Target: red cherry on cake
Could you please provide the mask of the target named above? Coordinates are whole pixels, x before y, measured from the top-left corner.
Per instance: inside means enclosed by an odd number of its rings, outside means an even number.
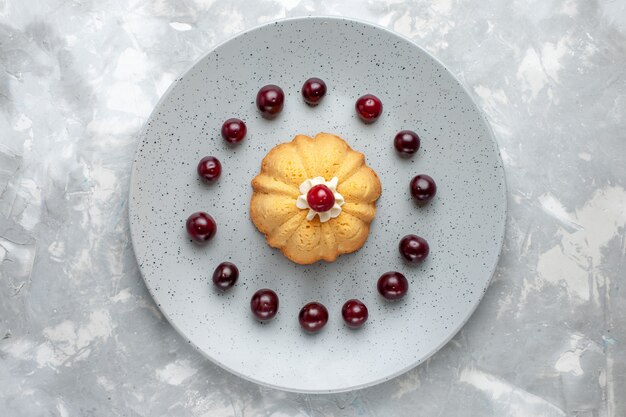
[[[212,278],[213,284],[219,288],[219,289],[224,290],[231,288],[236,282],[239,276],[239,272],[237,267],[233,263],[227,262],[223,262],[218,265],[213,274]]]
[[[216,158],[212,156],[207,156],[201,159],[197,167],[197,172],[200,178],[206,183],[211,183],[216,181],[220,177],[222,168],[220,161]]]
[[[299,314],[299,322],[301,327],[305,330],[312,333],[317,332],[323,328],[327,322],[329,316],[326,307],[320,303],[316,302],[312,302],[305,305],[301,310]]]
[[[247,129],[245,124],[242,120],[235,118],[230,118],[223,123],[221,130],[221,134],[224,140],[232,144],[238,143],[242,141],[247,133]]]
[[[216,223],[212,216],[204,212],[196,212],[189,216],[186,222],[186,229],[190,237],[196,242],[202,244],[211,240],[216,233],[217,229]]]
[[[416,203],[420,204],[424,204],[430,201],[435,196],[437,189],[436,185],[434,181],[430,176],[423,174],[415,176],[410,183],[410,191],[412,196]]]
[[[258,91],[256,99],[256,105],[262,116],[268,119],[273,119],[282,111],[284,102],[284,93],[282,89],[275,85],[266,85]]]
[[[254,293],[250,302],[251,311],[259,320],[268,320],[273,318],[277,313],[279,305],[279,300],[277,294],[273,291],[269,289],[261,289]]]
[[[357,99],[355,106],[356,111],[360,118],[366,123],[372,123],[378,119],[382,113],[383,109],[382,102],[375,96],[371,94],[367,94]]]
[[[333,193],[326,185],[321,184],[314,186],[308,191],[307,196],[307,202],[310,208],[317,212],[324,212],[330,210],[334,206],[335,202],[335,198]]]
[[[318,78],[309,78],[304,84],[301,91],[303,97],[305,102],[310,105],[313,106],[317,105],[325,95],[327,90],[326,85],[324,81]]]
[[[426,240],[414,234],[403,236],[399,244],[399,249],[401,256],[409,262],[417,264],[423,262],[427,257],[429,253],[429,246]]]
[[[378,279],[377,286],[378,291],[386,300],[396,300],[405,296],[408,290],[409,283],[405,276],[398,272],[392,271],[384,274]]]
[[[396,150],[401,156],[405,157],[409,157],[419,150],[420,144],[420,139],[418,135],[414,132],[409,130],[402,130],[395,135],[394,142],[394,146]]]
[[[368,317],[368,310],[364,303],[359,300],[355,299],[350,299],[343,304],[342,311],[342,316],[347,326],[354,329],[362,326],[366,321]]]

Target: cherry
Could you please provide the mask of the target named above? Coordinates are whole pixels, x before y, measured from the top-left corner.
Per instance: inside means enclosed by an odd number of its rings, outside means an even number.
[[[212,216],[204,212],[196,212],[189,216],[186,222],[186,229],[190,237],[196,242],[202,244],[211,240],[216,233],[217,229],[216,223]]]
[[[277,313],[279,305],[279,300],[277,294],[273,291],[269,289],[261,289],[254,293],[250,302],[251,311],[259,320],[268,320],[273,318]]]
[[[416,152],[417,152],[420,146],[420,139],[418,135],[414,132],[409,130],[402,130],[395,135],[394,142],[394,146],[397,151],[401,156],[408,157],[412,156]]]
[[[213,274],[212,281],[219,289],[224,290],[231,288],[236,282],[239,276],[239,272],[237,267],[233,263],[227,262],[223,262],[218,265]]]
[[[417,264],[423,262],[427,257],[429,253],[429,246],[426,240],[416,235],[410,234],[402,238],[399,244],[399,249],[401,256],[409,262]]]
[[[256,104],[263,117],[270,119],[274,118],[282,111],[284,102],[284,92],[279,86],[269,84],[263,87],[258,91],[256,99]]]
[[[435,196],[437,189],[436,185],[433,179],[429,175],[421,174],[416,176],[411,180],[410,185],[410,191],[413,198],[419,205],[424,204],[430,201]]]
[[[357,99],[355,106],[356,111],[360,118],[366,123],[372,123],[377,120],[382,113],[383,109],[382,101],[375,96],[371,94],[367,94]]]
[[[197,167],[197,172],[200,178],[206,183],[211,183],[216,181],[220,177],[222,168],[220,161],[216,158],[212,156],[207,156],[201,159]]]
[[[305,330],[312,333],[317,332],[323,328],[327,322],[329,316],[326,307],[320,303],[316,302],[310,302],[302,308],[299,314],[299,322],[301,327]]]
[[[322,79],[316,78],[309,78],[304,84],[301,91],[305,102],[310,105],[313,106],[317,105],[325,95],[327,90],[326,85]]]
[[[357,328],[362,326],[366,321],[368,317],[368,310],[364,303],[359,300],[355,299],[350,299],[343,304],[342,311],[342,316],[346,324],[351,328]]]
[[[378,291],[386,300],[396,300],[405,296],[408,290],[408,281],[404,275],[398,272],[392,271],[384,274],[378,279],[377,286]]]
[[[326,185],[321,184],[314,186],[308,191],[307,196],[307,201],[310,208],[317,212],[324,212],[330,210],[334,206],[335,202],[335,198],[333,193]]]
[[[242,141],[247,133],[247,129],[245,124],[242,120],[235,118],[230,118],[223,123],[221,130],[221,134],[224,140],[232,144],[238,143]]]

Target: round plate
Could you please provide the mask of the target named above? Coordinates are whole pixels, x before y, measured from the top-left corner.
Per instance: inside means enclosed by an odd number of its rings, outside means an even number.
[[[284,390],[315,393],[345,391],[377,384],[411,369],[439,349],[458,331],[479,303],[494,271],[503,239],[506,205],[503,169],[490,128],[464,88],[443,65],[413,43],[385,29],[370,24],[339,18],[297,18],[268,24],[238,35],[204,56],[170,87],[152,114],[142,134],[132,173],[129,213],[134,250],[148,289],[167,319],[192,344],[215,363],[246,379]],[[383,191],[367,242],[360,251],[339,257],[336,262],[300,266],[288,260],[281,252],[268,246],[263,235],[256,230],[249,217],[250,181],[258,173],[262,158],[271,148],[300,134],[312,136],[319,132],[335,133],[366,155],[366,161],[380,176]],[[199,209],[212,214],[219,227],[215,237],[206,247],[193,244],[185,235],[185,219]],[[261,118],[254,104],[258,88],[271,83],[281,86],[287,95],[283,112],[272,121]],[[280,296],[280,309],[275,319],[262,325],[250,314],[249,299],[259,288],[272,288]],[[386,302],[376,292],[376,282],[382,272],[401,270],[411,282],[408,295],[397,303]],[[326,305],[331,316],[326,327],[316,335],[305,334],[298,326],[298,312],[305,303],[316,300]],[[406,234],[415,233],[428,240],[432,251],[426,262],[415,267],[402,262],[398,250],[398,241]],[[431,175],[438,184],[437,197],[422,209],[411,202],[409,180],[420,172]],[[362,299],[369,308],[370,319],[360,330],[350,330],[341,322],[341,305],[350,298]],[[364,125],[354,113],[355,99],[370,92],[382,99],[385,112],[375,124]],[[213,288],[210,280],[217,263],[228,260],[239,266],[240,278],[235,287],[223,294]],[[412,159],[400,159],[392,146],[394,135],[401,129],[415,130],[422,138],[422,147]],[[228,146],[220,137],[221,122],[234,116],[245,120],[249,134],[239,146]],[[324,79],[329,93],[316,108],[305,105],[299,92],[304,81],[313,76]],[[196,175],[197,162],[208,154],[221,160],[224,172],[217,183],[207,186]]]

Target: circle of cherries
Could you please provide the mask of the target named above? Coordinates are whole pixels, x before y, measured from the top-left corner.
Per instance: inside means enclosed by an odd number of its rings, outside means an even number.
[[[269,84],[260,88],[256,96],[256,107],[263,118],[270,120],[276,118],[283,110],[285,99],[284,91],[278,86]],[[200,210],[190,215],[186,222],[186,229],[190,238],[198,244],[205,244],[213,238],[217,231],[217,225],[212,216]],[[377,282],[377,290],[385,300],[396,301],[406,296],[409,288],[409,282],[403,273],[391,271],[381,275]],[[318,333],[327,323],[330,317],[327,308],[319,302],[310,302],[303,306],[299,312],[298,319],[301,328],[308,333]],[[251,312],[258,320],[265,321],[274,318],[278,312],[279,296],[270,289],[260,289],[254,293],[250,301]],[[414,234],[408,234],[401,239],[398,246],[401,257],[409,264],[418,264],[424,262],[430,251],[427,241],[423,238]],[[436,194],[437,188],[435,181],[428,174],[418,174],[409,181],[410,196],[418,206],[423,206],[432,200]],[[365,124],[375,123],[383,113],[383,105],[381,100],[373,94],[365,94],[355,101],[355,113]],[[357,329],[364,325],[368,318],[368,310],[365,304],[357,299],[348,299],[340,311],[347,328]],[[318,213],[330,210],[335,204],[334,194],[326,185],[320,184],[311,188],[306,196],[309,206]],[[421,141],[417,133],[410,130],[400,130],[393,139],[393,145],[399,156],[410,159],[419,149]],[[215,268],[212,278],[213,283],[218,290],[225,291],[233,287],[239,278],[239,271],[236,265],[230,262],[222,262]],[[311,107],[317,106],[326,95],[327,87],[323,80],[314,77],[305,81],[300,91],[304,102]],[[236,145],[243,141],[247,133],[246,123],[239,118],[230,118],[223,122],[221,129],[221,135],[224,141],[231,145]],[[204,156],[197,165],[197,174],[201,181],[207,184],[212,184],[220,178],[223,166],[215,156]]]

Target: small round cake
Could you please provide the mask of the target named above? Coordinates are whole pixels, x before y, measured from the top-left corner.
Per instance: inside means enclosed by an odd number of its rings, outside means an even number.
[[[309,264],[322,260],[333,262],[339,255],[354,252],[363,246],[369,234],[369,226],[376,213],[376,200],[381,196],[381,184],[377,175],[365,162],[365,155],[354,150],[340,137],[326,133],[319,133],[313,138],[300,134],[290,142],[277,145],[263,159],[260,173],[252,180],[251,219],[260,232],[264,233],[270,246],[280,249],[287,258],[299,264]]]

